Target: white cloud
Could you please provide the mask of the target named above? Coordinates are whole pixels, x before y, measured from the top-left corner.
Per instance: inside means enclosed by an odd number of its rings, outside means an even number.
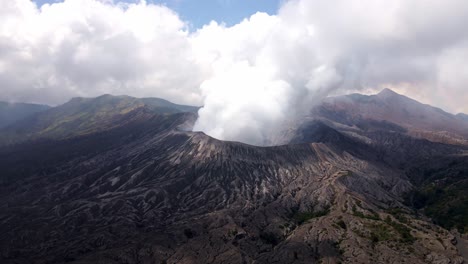
[[[42,6],[39,10],[32,2],[26,0],[1,1],[0,12],[0,81],[2,88],[2,99],[51,103],[60,103],[73,96],[96,96],[104,93],[127,94],[138,96],[161,96],[177,102],[198,104],[202,102],[197,89],[204,77],[200,67],[192,55],[188,32],[185,23],[179,19],[178,15],[166,7],[147,4],[143,2],[127,4],[90,0],[67,0],[62,3]]]
[[[464,65],[468,51],[466,26],[468,22],[468,2],[458,0],[438,1],[402,0],[391,1],[381,0],[367,0],[353,1],[345,0],[323,1],[291,0],[279,10],[277,17],[258,14],[229,29],[214,23],[198,32],[198,41],[205,39],[203,47],[207,47],[217,35],[224,42],[213,44],[215,62],[221,62],[223,71],[202,84],[205,101],[205,106],[195,127],[219,138],[246,142],[254,144],[267,144],[276,128],[306,111],[323,96],[332,93],[342,93],[353,90],[379,90],[385,87],[391,87],[452,111],[468,111],[466,103],[468,67]],[[252,81],[238,80],[252,73],[266,71],[269,75],[256,74]],[[268,89],[270,83],[281,83],[282,89]],[[225,74],[234,69],[233,73]]]
[[[384,87],[391,87],[429,103],[441,106],[450,111],[468,111],[467,94],[468,69],[465,62],[468,58],[468,2],[464,0],[362,0],[356,1],[344,0],[322,1],[292,0],[285,2],[276,15],[258,13],[231,27],[213,22],[194,32],[189,32],[187,25],[175,12],[163,6],[148,4],[143,1],[131,4],[116,1],[70,0],[38,8],[28,0],[0,1],[0,99],[52,103],[60,103],[73,96],[96,96],[103,93],[126,94],[137,96],[157,96],[181,103],[204,105],[195,128],[222,139],[237,140],[255,144],[266,144],[281,123],[301,115],[317,100],[330,93],[343,93],[353,90],[378,90]]]

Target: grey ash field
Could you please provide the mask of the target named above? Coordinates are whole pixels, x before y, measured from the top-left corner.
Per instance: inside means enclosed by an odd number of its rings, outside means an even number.
[[[453,115],[395,93],[389,89],[371,96],[355,94],[325,99],[301,120],[286,126],[272,147],[260,147],[214,139],[200,132],[190,132],[197,117],[198,108],[178,105],[159,99],[107,95],[96,98],[76,98],[63,105],[51,108],[26,105],[16,106],[17,118],[2,107],[0,116],[9,116],[0,132],[0,261],[5,264],[22,263],[136,263],[453,263],[463,263],[468,229],[468,122],[465,115]]]

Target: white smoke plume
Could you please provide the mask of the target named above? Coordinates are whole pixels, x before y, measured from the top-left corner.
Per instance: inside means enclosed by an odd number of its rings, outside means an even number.
[[[29,0],[0,1],[0,100],[34,102],[54,104],[61,103],[74,96],[96,96],[104,93],[162,97],[180,103],[203,105],[195,128],[220,139],[233,140],[259,145],[269,144],[272,134],[284,122],[302,115],[316,102],[326,95],[354,91],[376,91],[387,87],[453,112],[468,111],[468,70],[466,62],[468,58],[468,2],[464,0],[315,0],[286,0],[276,15],[258,13],[231,27],[213,22],[193,32],[189,31],[187,22],[182,21],[177,13],[166,7],[145,2],[130,3],[114,0],[71,0],[39,7]]]
[[[466,109],[462,102],[468,99],[466,81],[468,67],[461,62],[466,59],[468,31],[464,29],[468,19],[468,2],[455,0],[445,1],[390,1],[378,0],[350,1],[346,0],[324,1],[297,0],[287,2],[276,16],[257,14],[237,25],[227,29],[220,25],[212,24],[202,29],[193,37],[202,43],[198,47],[214,57],[214,76],[202,83],[201,88],[205,101],[195,128],[221,139],[234,140],[260,145],[269,144],[272,135],[287,121],[303,114],[318,100],[331,93],[368,89],[378,90],[388,86],[408,94],[420,96],[426,101],[434,101],[440,94],[449,95],[453,103],[455,93],[462,98],[456,104],[460,110]],[[439,100],[436,105],[447,104],[450,100]]]

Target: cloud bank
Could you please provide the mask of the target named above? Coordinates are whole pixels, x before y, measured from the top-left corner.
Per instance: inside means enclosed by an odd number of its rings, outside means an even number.
[[[276,15],[258,13],[231,27],[213,22],[194,32],[188,32],[187,22],[182,21],[176,13],[166,7],[149,4],[143,1],[131,4],[112,1],[82,0],[67,0],[62,3],[37,7],[28,0],[14,0],[0,2],[0,99],[52,103],[60,103],[73,96],[94,96],[104,93],[162,97],[180,103],[203,105],[195,128],[220,139],[235,140],[258,145],[268,144],[272,133],[284,122],[301,115],[323,96],[352,91],[374,91],[388,87],[453,112],[468,111],[468,30],[468,2],[463,0],[395,0],[325,1],[291,0],[285,2]]]
[[[177,14],[164,6],[151,5],[144,2],[134,3],[115,3],[111,1],[81,0],[70,0],[50,5],[44,5],[39,9],[29,0],[0,1],[0,84],[2,91],[1,99],[20,101],[31,101],[55,104],[63,102],[73,96],[97,96],[105,93],[118,94],[128,94],[136,96],[159,96],[183,103],[201,103],[202,99],[198,91],[198,87],[205,77],[191,51],[190,37],[185,22],[181,21]]]

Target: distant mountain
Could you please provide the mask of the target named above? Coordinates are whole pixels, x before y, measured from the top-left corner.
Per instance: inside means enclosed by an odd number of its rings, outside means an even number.
[[[466,122],[468,122],[468,115],[463,113],[460,113],[456,115],[458,118]]]
[[[354,94],[342,96],[325,98],[319,106],[314,109],[312,115],[308,118],[322,118],[332,122],[351,127],[358,127],[366,130],[379,129],[400,131],[405,130],[407,134],[437,142],[453,144],[463,144],[468,145],[468,121],[462,120],[461,115],[456,116],[434,107],[424,104],[418,102],[405,96],[398,94],[389,89],[385,89],[376,95],[368,95]]]
[[[62,105],[47,110],[19,121],[0,131],[0,143],[5,144],[40,138],[59,139],[106,130],[133,121],[129,119],[128,113],[139,113],[138,115],[134,114],[131,118],[143,118],[153,113],[162,114],[166,114],[184,112],[195,112],[199,109],[197,107],[174,104],[168,101],[157,98],[135,98],[128,96],[120,96],[105,95],[95,98],[74,98]]]
[[[25,118],[39,112],[49,109],[50,107],[46,105],[35,104],[21,103],[16,103],[0,102],[0,128],[5,127],[17,121]]]

